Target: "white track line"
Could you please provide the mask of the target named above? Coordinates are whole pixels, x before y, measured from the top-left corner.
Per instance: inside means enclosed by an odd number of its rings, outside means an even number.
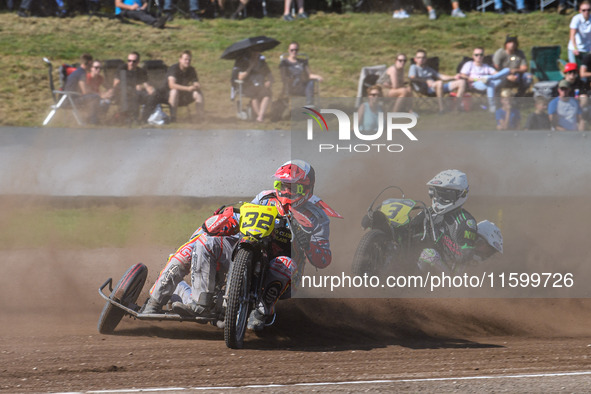
[[[161,388],[131,389],[93,390],[81,392],[70,392],[61,394],[97,394],[120,393],[151,392],[200,390],[227,390],[251,388],[265,389],[266,388],[289,387],[316,386],[346,385],[363,384],[379,384],[405,382],[403,383],[416,382],[453,381],[462,380],[499,379],[537,378],[544,377],[555,377],[574,376],[591,375],[591,371],[583,371],[579,372],[545,373],[510,375],[489,375],[465,377],[454,377],[405,379],[378,380],[358,381],[327,382],[307,383],[283,384],[254,385],[236,386],[215,386],[193,387],[165,387]]]

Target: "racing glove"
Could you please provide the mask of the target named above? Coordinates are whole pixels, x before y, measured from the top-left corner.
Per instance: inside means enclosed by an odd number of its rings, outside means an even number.
[[[311,236],[311,232],[306,231],[297,221],[293,220],[292,223],[292,231],[294,235],[296,246],[298,248],[302,251],[307,251],[310,247]]]

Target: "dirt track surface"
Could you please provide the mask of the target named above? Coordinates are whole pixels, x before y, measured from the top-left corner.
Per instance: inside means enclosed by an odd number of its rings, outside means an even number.
[[[98,335],[96,323],[103,304],[96,291],[108,271],[115,277],[122,275],[126,267],[120,262],[133,257],[134,261],[158,254],[164,254],[164,250],[102,249],[84,252],[37,250],[4,252],[5,278],[29,277],[29,288],[17,280],[6,281],[1,291],[2,322],[0,330],[0,390],[10,392],[80,391],[143,388],[181,388],[262,385],[285,385],[289,387],[243,388],[249,392],[307,392],[313,389],[340,392],[374,391],[379,392],[404,391],[452,392],[491,391],[587,391],[591,383],[591,375],[509,378],[500,376],[590,371],[591,337],[589,333],[591,304],[586,300],[489,300],[483,299],[449,300],[288,300],[280,304],[278,322],[259,336],[249,332],[244,350],[229,350],[224,344],[222,331],[211,326],[188,323],[148,323],[125,318],[112,336]],[[494,379],[458,379],[458,377],[498,376]],[[328,384],[332,382],[354,382],[367,381],[363,384]],[[318,386],[291,386],[302,383],[323,383]],[[159,267],[150,267],[149,282]],[[74,272],[85,272],[82,278]]]

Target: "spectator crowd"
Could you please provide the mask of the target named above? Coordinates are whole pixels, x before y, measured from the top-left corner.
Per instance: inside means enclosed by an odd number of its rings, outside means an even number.
[[[564,78],[544,90],[538,89],[530,72],[526,55],[519,47],[518,36],[506,36],[503,46],[487,56],[484,46],[473,47],[472,57],[463,59],[454,73],[444,73],[438,69],[438,64],[430,63],[426,49],[417,49],[411,60],[405,53],[398,53],[390,66],[365,91],[369,101],[358,109],[369,116],[361,128],[367,129],[373,122],[372,115],[376,110],[421,112],[414,107],[413,96],[426,96],[435,98],[438,112],[467,111],[465,97],[483,95],[486,104],[481,106],[493,114],[498,130],[546,128],[558,130],[584,130],[589,119],[588,96],[591,80],[591,4],[585,0],[578,4],[578,12],[571,19],[569,26],[568,63],[564,62],[561,70]],[[102,63],[88,54],[81,55],[79,68],[67,78],[65,90],[75,92],[77,104],[85,110],[87,123],[101,123],[111,103],[124,101],[127,115],[141,123],[147,122],[152,114],[163,106],[170,108],[170,121],[175,121],[178,107],[194,106],[194,120],[199,121],[205,117],[204,98],[196,69],[191,65],[192,53],[186,49],[180,55],[177,63],[168,68],[161,86],[153,86],[148,79],[146,70],[140,67],[140,54],[132,51],[109,84],[101,73]],[[273,103],[272,87],[274,78],[263,54],[258,51],[251,51],[235,60],[233,77],[240,85],[241,93],[250,100],[249,106],[256,121],[263,122]],[[299,43],[293,42],[288,45],[286,56],[281,58],[279,66],[282,88],[281,97],[304,96],[308,105],[313,105],[318,86],[323,79],[320,75],[312,73],[307,58],[299,57]],[[172,18],[172,1],[164,1],[164,13],[159,17],[151,15],[144,0],[115,0],[115,13],[162,29]],[[308,18],[301,0],[285,0],[285,11],[281,19],[288,21]],[[521,125],[520,107],[515,99],[534,95],[536,108]],[[394,1],[394,18],[401,19],[408,17],[402,1]],[[452,17],[465,18],[458,1],[451,0]],[[34,0],[22,0],[18,15],[25,16]],[[199,19],[198,2],[190,0],[190,18]],[[430,1],[424,0],[424,6],[430,20],[437,17]],[[232,15],[239,18],[248,0],[241,0],[238,8]],[[515,2],[516,11],[524,14],[527,10],[523,0]],[[65,2],[57,0],[56,4],[62,14],[67,13]],[[504,13],[501,1],[494,3],[497,13]],[[567,4],[561,1],[557,10],[562,14]],[[219,0],[216,7],[223,10],[226,5],[224,0]],[[456,97],[451,106],[445,96]]]

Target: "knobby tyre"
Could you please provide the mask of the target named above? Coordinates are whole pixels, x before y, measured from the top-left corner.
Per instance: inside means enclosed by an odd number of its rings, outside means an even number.
[[[224,336],[227,347],[234,349],[242,348],[244,344],[244,338],[248,319],[250,311],[250,303],[249,294],[253,255],[252,251],[245,249],[240,249],[236,254],[229,274],[228,283],[228,295],[226,312],[225,317]]]
[[[353,275],[360,276],[366,274],[370,276],[377,276],[383,273],[387,261],[389,260],[387,255],[391,250],[392,242],[388,235],[382,231],[377,229],[373,229],[363,235],[355,253],[352,268]]]
[[[140,294],[146,280],[148,271],[147,267],[143,263],[138,263],[129,268],[128,270],[119,281],[115,287],[109,298],[129,307],[136,302]],[[98,323],[98,331],[102,334],[112,334],[115,329],[125,314],[125,311],[107,301],[100,315]]]

